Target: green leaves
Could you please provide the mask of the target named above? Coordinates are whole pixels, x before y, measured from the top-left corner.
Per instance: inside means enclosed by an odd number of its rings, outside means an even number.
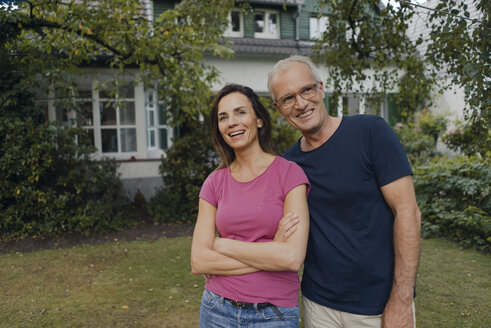
[[[35,235],[46,235],[62,232],[73,232],[86,234],[118,227],[122,224],[121,203],[124,199],[122,185],[116,172],[116,163],[110,160],[94,161],[89,158],[92,149],[77,145],[76,140],[82,141],[84,132],[73,128],[62,128],[45,123],[40,124],[31,120],[23,121],[6,117],[0,115],[0,181],[0,201],[1,205],[0,210],[0,238],[25,237]]]
[[[483,0],[474,0],[472,4],[478,13],[479,21],[475,19],[470,21],[462,17],[469,17],[468,5],[462,0],[441,1],[437,7],[438,11],[430,14],[431,31],[430,40],[426,54],[426,60],[440,70],[448,74],[451,82],[464,90],[466,103],[464,114],[467,121],[466,127],[467,135],[466,142],[460,145],[462,150],[466,153],[472,153],[477,149],[481,149],[480,153],[483,154],[483,143],[489,144],[490,140],[489,129],[491,125],[491,118],[489,100],[491,96],[490,86],[491,64],[489,60],[489,54],[491,45],[489,36],[490,28],[490,16],[491,12],[489,1]],[[450,11],[454,16],[444,14]]]
[[[329,71],[326,86],[336,96],[343,92],[352,92],[365,94],[386,93],[393,90],[399,89],[399,95],[395,100],[402,109],[403,117],[407,120],[416,110],[420,109],[431,89],[432,83],[430,78],[425,72],[425,63],[421,61],[416,52],[415,47],[406,36],[407,22],[413,15],[412,8],[401,5],[400,9],[390,6],[381,7],[379,1],[372,0],[329,1],[325,0],[319,2],[328,13],[329,25],[321,40],[314,46],[314,53],[319,57],[320,61],[325,63]],[[402,71],[402,77],[398,76]]]
[[[435,234],[440,234],[453,239],[468,247],[474,247],[486,251],[491,250],[491,200],[490,196],[491,190],[491,163],[489,159],[476,156],[463,156],[447,160],[437,159],[414,170],[414,181],[419,205],[422,212],[423,224],[424,234],[428,235]]]
[[[232,0],[212,0],[208,1],[190,0],[182,1],[176,8],[166,11],[152,21],[147,14],[148,8],[144,8],[140,0],[103,0],[95,2],[87,0],[77,1],[73,0],[63,1],[34,0],[27,2],[19,2],[18,9],[0,9],[1,43],[2,50],[22,66],[22,70],[30,73],[26,78],[34,79],[40,75],[46,77],[44,82],[48,85],[57,81],[64,81],[67,77],[67,73],[78,73],[86,65],[94,65],[113,68],[120,71],[136,67],[140,70],[142,82],[146,85],[158,86],[160,94],[172,100],[174,110],[180,109],[181,113],[195,115],[205,107],[204,103],[209,97],[209,87],[217,76],[217,72],[203,64],[204,54],[208,52],[216,56],[231,56],[231,50],[218,42],[228,24],[227,13],[235,4]],[[177,125],[182,117],[175,115],[171,123]]]
[[[160,173],[164,182],[164,187],[157,191],[156,195],[151,200],[149,206],[149,211],[156,221],[165,222],[181,222],[194,221],[197,215],[199,191],[203,182],[210,173],[215,169],[219,162],[219,159],[213,148],[210,128],[209,127],[209,119],[202,121],[197,119],[187,122],[186,128],[189,132],[181,138],[175,140],[172,148],[167,150],[166,157],[162,158],[162,162],[160,168]]]
[[[418,54],[415,47],[423,42],[422,36],[413,45],[407,37],[407,24],[413,15],[413,7],[401,3],[400,8],[395,8],[390,5],[382,8],[377,0],[357,0],[343,1],[321,0],[321,4],[328,13],[329,25],[321,40],[314,46],[314,52],[329,69],[326,86],[336,97],[342,92],[369,93],[380,93],[385,94],[389,91],[397,90],[398,94],[394,97],[404,121],[409,123],[413,114],[429,103],[432,96],[432,88],[436,87],[441,90],[450,86],[441,78],[435,86],[437,75],[448,77],[448,81],[464,89],[466,102],[465,115],[467,122],[465,143],[461,142],[459,147],[468,155],[477,151],[483,154],[491,141],[489,129],[491,125],[490,82],[491,70],[489,56],[491,46],[489,37],[491,12],[489,1],[483,0],[474,0],[472,5],[476,8],[478,20],[466,20],[470,15],[469,1],[457,0],[441,1],[437,3],[435,10],[428,13],[429,18],[424,28],[430,30],[427,49],[425,53]]]

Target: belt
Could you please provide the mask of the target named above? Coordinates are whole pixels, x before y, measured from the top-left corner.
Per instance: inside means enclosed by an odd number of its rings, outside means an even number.
[[[271,307],[274,312],[279,316],[281,320],[285,320],[283,316],[279,310],[275,305],[268,302],[260,303],[256,303],[242,302],[226,298],[223,298],[227,301],[232,305],[236,307],[238,307],[246,309],[254,309],[256,305],[258,310],[260,310],[270,307]]]

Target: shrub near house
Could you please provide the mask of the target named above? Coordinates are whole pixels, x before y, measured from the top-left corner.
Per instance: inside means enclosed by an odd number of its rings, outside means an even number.
[[[487,251],[491,250],[491,199],[490,195],[491,189],[491,161],[489,157],[468,156],[461,156],[445,161],[435,160],[414,170],[414,179],[417,197],[423,218],[423,235],[440,234],[455,240],[468,247],[475,247],[481,250]]]
[[[46,235],[62,232],[72,232],[86,234],[113,229],[121,225],[124,221],[120,209],[123,192],[121,183],[116,173],[116,163],[112,160],[93,161],[89,158],[92,148],[83,145],[84,134],[81,130],[70,128],[61,128],[45,123],[36,122],[30,119],[24,120],[0,117],[0,197],[0,238],[19,238],[37,235]]]
[[[485,251],[491,250],[491,188],[491,160],[489,154],[467,156],[463,155],[449,159],[436,151],[436,142],[446,128],[446,121],[442,117],[436,116],[426,109],[421,113],[417,113],[414,120],[408,124],[397,123],[394,129],[405,149],[414,171],[414,183],[419,206],[422,213],[422,234],[424,238],[434,235],[445,236],[467,247],[473,247]],[[442,137],[451,149],[458,150],[462,145],[459,138],[462,134],[451,129]],[[458,144],[449,144],[454,140],[459,140]]]

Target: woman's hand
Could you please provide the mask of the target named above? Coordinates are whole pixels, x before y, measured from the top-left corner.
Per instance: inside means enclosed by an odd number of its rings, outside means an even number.
[[[292,213],[290,212],[282,218],[279,222],[277,231],[274,237],[274,241],[283,242],[287,241],[288,238],[295,232],[297,228],[297,224],[298,224],[300,220],[297,214]]]

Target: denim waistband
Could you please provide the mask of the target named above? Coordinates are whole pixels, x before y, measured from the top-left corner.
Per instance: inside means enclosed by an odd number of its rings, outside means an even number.
[[[278,309],[274,304],[268,302],[260,303],[255,303],[243,302],[237,301],[230,299],[224,297],[224,300],[228,301],[233,306],[242,308],[247,309],[256,309],[260,310],[264,309],[268,307],[271,307],[274,312],[279,316],[282,321],[284,318],[280,311]]]

